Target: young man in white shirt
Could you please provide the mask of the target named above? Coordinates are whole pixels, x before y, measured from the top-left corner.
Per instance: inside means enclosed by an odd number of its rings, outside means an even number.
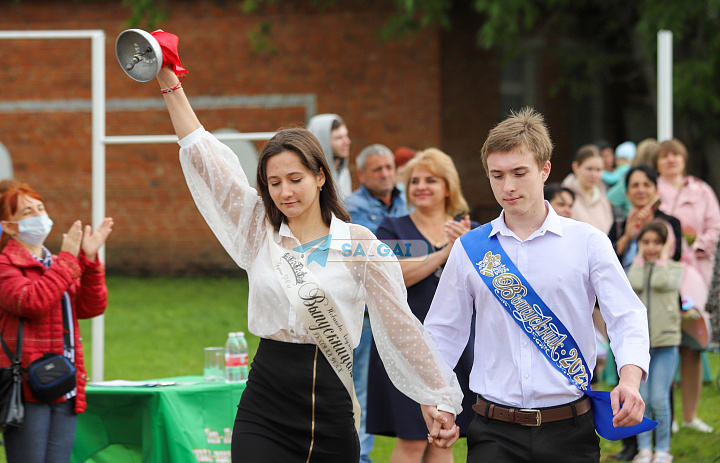
[[[620,383],[611,393],[614,426],[631,426],[641,422],[645,407],[638,390],[640,382],[646,377],[649,363],[649,346],[646,310],[633,291],[606,235],[586,224],[558,216],[543,198],[543,186],[550,173],[552,144],[542,116],[528,107],[502,122],[491,130],[481,152],[483,164],[489,177],[494,196],[504,210],[484,233],[496,236],[504,251],[542,300],[565,326],[575,341],[591,373],[597,358],[592,316],[596,298],[607,324],[620,373]],[[478,395],[477,414],[468,431],[468,462],[599,462],[600,450],[588,398],[548,361],[496,298],[481,278],[461,242],[451,252],[425,323],[445,360],[454,367],[468,339],[473,310],[477,311],[474,361],[469,388]],[[450,434],[441,430],[439,444]]]

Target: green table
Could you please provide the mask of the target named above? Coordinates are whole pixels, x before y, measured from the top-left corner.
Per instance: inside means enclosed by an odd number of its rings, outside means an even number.
[[[224,382],[204,383],[201,375],[153,380],[160,383],[177,381],[177,385],[139,386],[87,386],[87,411],[79,415],[75,443],[70,463],[168,463],[231,462],[230,453],[232,430],[239,400],[246,382],[228,384]]]

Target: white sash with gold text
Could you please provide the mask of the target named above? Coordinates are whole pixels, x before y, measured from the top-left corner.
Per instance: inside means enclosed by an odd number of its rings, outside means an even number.
[[[300,253],[283,248],[274,241],[272,224],[266,223],[266,229],[273,269],[296,313],[320,350],[336,373],[351,397],[356,431],[360,428],[360,407],[356,397],[353,381],[353,350],[347,326],[341,314],[335,307],[329,296],[323,289],[318,280],[303,261]]]

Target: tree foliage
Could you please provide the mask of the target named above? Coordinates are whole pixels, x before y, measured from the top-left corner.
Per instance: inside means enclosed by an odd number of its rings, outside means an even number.
[[[394,11],[380,35],[387,39],[398,38],[435,25],[448,29],[452,28],[452,10],[459,6],[470,7],[481,19],[477,40],[478,46],[513,53],[521,51],[527,38],[542,38],[562,68],[554,89],[568,89],[574,96],[582,96],[591,91],[598,81],[605,86],[621,85],[633,93],[644,94],[645,105],[655,106],[657,32],[665,29],[673,32],[674,52],[674,102],[676,119],[692,137],[715,138],[716,122],[720,117],[720,0],[584,0],[385,0]],[[167,17],[170,0],[122,0],[131,10],[130,25],[153,28]],[[271,23],[264,22],[249,34],[257,51],[274,52]],[[242,3],[244,12],[253,13],[282,2],[284,0],[234,0]],[[313,7],[320,9],[332,7],[341,8],[343,3],[353,0],[306,0]]]

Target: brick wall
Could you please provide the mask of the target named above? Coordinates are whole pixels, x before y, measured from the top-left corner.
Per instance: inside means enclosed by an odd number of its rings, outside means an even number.
[[[308,113],[336,112],[344,117],[351,131],[353,157],[366,144],[381,142],[393,148],[412,139],[416,146],[440,145],[439,43],[437,31],[431,30],[411,39],[386,44],[377,35],[389,13],[363,7],[361,1],[349,8],[319,12],[291,5],[260,15],[242,14],[236,1],[221,7],[214,2],[172,2],[172,16],[160,27],[180,35],[181,62],[191,71],[183,86],[190,97],[228,97],[280,95],[311,95],[317,106],[198,109],[199,120],[210,130],[230,128],[243,132],[272,131],[283,126],[305,123]],[[1,40],[0,45],[0,104],[0,140],[11,154],[16,177],[33,185],[40,191],[56,224],[48,243],[52,250],[58,250],[62,233],[77,217],[88,223],[91,215],[91,122],[89,110],[31,111],[17,108],[28,101],[90,100],[90,40]],[[177,161],[177,145],[107,146],[107,214],[115,218],[115,231],[106,249],[109,272],[165,272],[222,271],[235,269],[196,209],[188,192]],[[140,84],[126,77],[115,59],[114,42],[130,13],[119,2],[25,1],[3,5],[0,30],[103,29],[106,34],[107,135],[171,134],[172,129],[165,109],[122,109],[123,103],[133,99],[161,101],[157,83]],[[277,54],[254,54],[246,32],[269,19]]]
[[[499,65],[494,54],[474,47],[478,19],[463,10],[455,11],[453,31],[428,30],[404,40],[385,42],[377,34],[389,16],[389,3],[346,2],[320,11],[307,6],[307,2],[287,0],[258,15],[241,13],[239,2],[173,1],[170,18],[159,26],[180,36],[180,57],[190,73],[184,84],[189,98],[208,97],[213,103],[196,107],[199,118],[208,130],[230,128],[243,132],[272,131],[284,126],[304,124],[310,115],[331,111],[342,115],[350,128],[352,158],[367,144],[384,143],[393,149],[403,144],[420,149],[436,145],[455,159],[474,219],[485,222],[498,212],[479,159],[479,152],[488,130],[497,122],[499,114]],[[11,154],[16,176],[39,189],[56,224],[48,243],[52,250],[58,250],[62,232],[77,218],[89,223],[91,212],[90,40],[0,40],[0,141]],[[116,222],[115,231],[107,247],[108,271],[127,273],[237,272],[235,265],[219,245],[195,207],[180,171],[175,144],[107,146],[106,211]],[[102,29],[106,34],[107,135],[171,134],[172,128],[155,82],[140,84],[128,78],[117,63],[113,44],[130,12],[117,1],[24,1],[3,3],[0,30]],[[544,97],[538,109],[547,113],[557,150],[554,165],[564,164],[570,153],[566,135],[567,113],[564,99]],[[269,21],[277,54],[255,54],[247,32]],[[546,89],[552,82],[552,66],[540,68],[539,85]],[[26,109],[35,100],[42,109]]]

